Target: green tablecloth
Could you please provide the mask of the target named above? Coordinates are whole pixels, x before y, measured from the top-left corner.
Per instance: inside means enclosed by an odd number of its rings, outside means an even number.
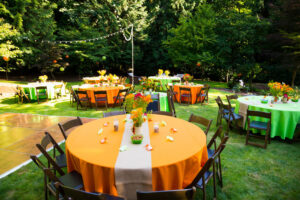
[[[151,77],[147,77],[151,80],[157,80],[162,81],[160,82],[164,85],[167,85],[168,83],[172,83],[173,80],[182,80],[178,77],[168,77],[164,76],[160,77],[156,76],[149,76]],[[168,89],[164,86],[163,89],[164,91]],[[155,83],[156,85],[159,83]]]
[[[41,86],[46,86],[47,88],[47,93],[49,99],[54,99],[55,97],[55,85],[62,84],[63,84],[62,89],[61,87],[60,93],[61,91],[61,95],[65,95],[65,88],[64,84],[59,82],[57,83],[37,83],[25,85],[22,85],[22,87],[25,93],[29,95],[30,100],[37,100],[37,94],[36,87]],[[47,96],[42,96],[39,98],[46,98]],[[42,89],[41,92],[44,92]]]
[[[272,97],[266,97],[269,101],[268,104],[262,104],[260,99],[263,99],[263,96],[247,96],[245,97],[241,97],[237,100],[235,110],[236,113],[240,113],[242,116],[244,112],[245,114],[245,110],[248,106],[248,110],[268,112],[271,112],[271,131],[270,135],[273,139],[276,135],[283,139],[287,138],[292,139],[294,135],[295,130],[298,123],[300,123],[300,101],[296,103],[290,101],[287,103],[278,102],[280,103],[271,104]],[[268,121],[264,118],[254,117],[256,118],[251,118],[251,120]]]
[[[160,111],[163,111],[170,112],[169,105],[167,97],[167,93],[159,92],[160,102]],[[152,94],[157,94],[157,92],[153,92]],[[148,94],[146,91],[145,94]]]

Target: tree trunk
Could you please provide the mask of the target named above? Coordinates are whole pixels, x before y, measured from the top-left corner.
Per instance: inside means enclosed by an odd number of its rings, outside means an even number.
[[[299,68],[299,66],[295,68],[292,73],[292,79],[291,86],[294,87],[294,86],[295,82],[294,84],[296,78],[297,72]]]
[[[6,72],[6,80],[8,80],[8,63],[7,61]]]

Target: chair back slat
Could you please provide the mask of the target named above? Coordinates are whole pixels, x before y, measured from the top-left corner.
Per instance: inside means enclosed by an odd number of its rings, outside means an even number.
[[[180,92],[183,91],[191,92],[191,88],[179,87]]]
[[[137,191],[137,200],[193,200],[196,191],[195,187],[191,187],[193,188],[177,190],[159,191],[151,191],[153,192],[145,191]]]
[[[61,182],[57,182],[56,181],[55,186],[57,190],[57,194],[59,193],[65,198],[63,199],[80,200],[120,200],[124,200],[123,198],[106,194],[102,193],[92,193],[81,190],[74,189],[66,186],[60,183]]]
[[[169,109],[171,113],[172,112],[174,117],[176,117],[176,112],[174,104],[174,100],[173,97],[174,95],[172,91],[168,90],[167,93],[167,97],[169,105]]]
[[[152,112],[152,114],[164,115],[169,116],[173,116],[173,113],[172,112],[160,111],[154,111],[156,112]]]
[[[94,95],[96,96],[97,95],[107,95],[107,91],[106,90],[100,91],[102,90],[98,91],[94,91]]]
[[[111,111],[113,112],[109,112],[103,113],[103,117],[105,118],[106,117],[114,116],[126,114],[126,112],[124,111]]]
[[[255,116],[264,118],[271,119],[271,112],[267,112],[255,111],[247,110],[247,117],[250,116]]]
[[[60,123],[58,123],[58,125],[65,139],[67,138],[67,136],[66,131],[67,131],[72,128],[78,126],[83,125],[82,120],[81,121],[80,117],[75,118],[77,119],[73,119],[66,122],[62,124]]]
[[[220,125],[211,139],[207,146],[207,148],[211,148],[211,147],[214,143],[214,147],[216,150],[216,141],[217,137],[220,137],[223,129],[222,125],[221,127]]]
[[[50,135],[47,135],[43,137],[40,143],[41,147],[45,149],[47,149],[48,145],[51,144],[52,144],[51,141],[50,137],[48,136]]]
[[[60,154],[64,154],[64,151],[62,149],[54,139],[49,132],[45,132],[45,135],[49,137],[50,140],[54,147],[54,150],[58,149],[56,150],[58,150]]]
[[[210,120],[200,116],[194,115],[193,113],[190,115],[189,122],[194,122],[202,125],[206,127],[206,130],[204,131],[207,136],[208,133],[213,120]]]

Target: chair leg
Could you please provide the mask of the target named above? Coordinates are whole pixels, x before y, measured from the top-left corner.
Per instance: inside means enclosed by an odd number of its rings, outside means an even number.
[[[214,193],[214,198],[218,197],[217,196],[216,187],[216,171],[215,167],[216,169],[215,164],[215,160],[213,163],[213,179]]]
[[[268,138],[268,133],[266,133],[265,137],[265,141],[264,148],[266,149],[267,148]]]
[[[202,180],[203,190],[203,200],[206,200],[206,189],[205,178],[206,177],[202,176]]]
[[[248,141],[250,132],[249,128],[247,128],[246,141],[245,145],[248,145]]]
[[[219,164],[218,169],[218,174],[220,185],[222,188],[223,186],[222,173],[221,158],[219,154],[219,162],[218,166]]]
[[[227,127],[226,134],[229,135],[230,124],[230,120],[227,120]]]
[[[45,196],[45,200],[48,200],[48,191],[47,182],[47,178],[45,174],[44,175],[44,190],[45,194],[44,192]]]

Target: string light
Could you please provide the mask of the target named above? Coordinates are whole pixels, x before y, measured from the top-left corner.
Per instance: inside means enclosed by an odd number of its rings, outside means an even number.
[[[131,27],[132,25],[127,26],[129,27],[124,28],[120,28],[120,30],[116,32],[114,32],[110,34],[96,38],[92,38],[83,40],[73,40],[65,41],[61,40],[57,41],[43,40],[39,41],[42,43],[50,43],[59,44],[57,43],[61,44],[66,43],[66,44],[71,43],[69,44],[76,43],[81,43],[86,42],[97,41],[99,40],[108,38],[121,33],[124,34],[124,30],[125,30]],[[31,40],[27,37],[23,37],[21,38],[29,41]],[[40,42],[37,40],[33,40],[33,42]],[[125,36],[124,36],[127,41],[128,41]]]

